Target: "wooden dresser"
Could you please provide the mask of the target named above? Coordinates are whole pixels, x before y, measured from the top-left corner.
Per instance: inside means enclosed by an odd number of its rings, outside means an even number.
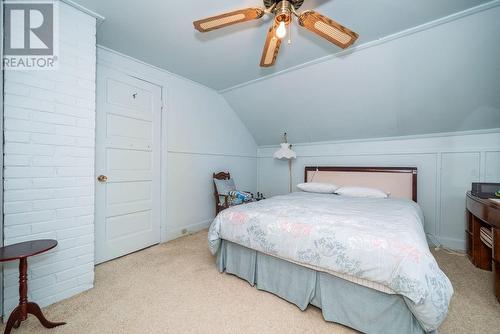
[[[468,216],[468,223],[466,232],[467,236],[467,252],[470,260],[476,267],[494,272],[494,289],[496,297],[500,302],[500,206],[489,199],[482,199],[473,195],[468,191],[466,204]],[[485,231],[491,231],[492,245],[485,241],[481,237],[481,227]]]

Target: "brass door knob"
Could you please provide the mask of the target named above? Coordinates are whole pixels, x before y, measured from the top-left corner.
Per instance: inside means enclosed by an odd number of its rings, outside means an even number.
[[[97,178],[98,181],[103,183],[107,182],[108,178],[107,176],[103,175],[99,175]]]

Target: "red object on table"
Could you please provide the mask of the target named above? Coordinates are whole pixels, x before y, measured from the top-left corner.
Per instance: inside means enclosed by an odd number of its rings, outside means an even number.
[[[28,302],[27,294],[28,290],[27,279],[28,257],[36,255],[47,251],[57,246],[57,241],[55,240],[45,239],[47,240],[39,240],[24,242],[3,247],[0,248],[0,262],[4,262],[16,260],[20,260],[19,267],[19,304],[12,312],[8,319],[4,333],[5,334],[10,334],[12,327],[17,328],[20,326],[21,322],[26,320],[29,314],[36,316],[43,326],[47,328],[51,328],[65,324],[65,322],[58,322],[56,323],[48,321],[44,316],[40,308],[36,303]]]

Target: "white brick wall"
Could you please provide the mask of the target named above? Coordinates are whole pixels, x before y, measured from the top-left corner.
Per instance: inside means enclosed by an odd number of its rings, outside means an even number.
[[[29,71],[21,72],[7,71],[5,77],[5,109],[4,115],[5,127],[4,236],[6,245],[32,239],[53,238],[59,241],[58,248],[48,253],[29,259],[29,298],[44,306],[68,297],[92,287],[94,276],[94,185],[95,105],[96,23],[95,19],[60,1],[60,44],[60,68],[56,71]],[[18,303],[18,263],[11,263],[4,266],[4,313],[8,314]]]

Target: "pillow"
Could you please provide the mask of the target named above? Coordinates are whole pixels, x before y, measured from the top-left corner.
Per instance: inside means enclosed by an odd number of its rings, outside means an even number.
[[[341,187],[336,190],[335,193],[339,195],[346,196],[356,197],[373,198],[386,198],[390,195],[379,189],[364,187]]]
[[[296,185],[298,186],[296,187],[305,192],[333,194],[337,188],[339,187],[334,184],[328,183],[320,183],[311,182],[307,183],[303,183]]]
[[[219,195],[228,195],[229,192],[232,191],[236,190],[235,184],[233,179],[224,180],[214,179],[215,184]]]

